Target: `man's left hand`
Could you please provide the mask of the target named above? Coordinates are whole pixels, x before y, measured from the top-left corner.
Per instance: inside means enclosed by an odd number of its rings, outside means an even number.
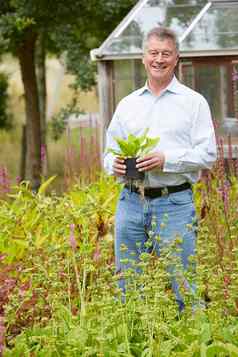
[[[136,167],[140,170],[138,171],[148,171],[157,168],[162,170],[164,165],[165,159],[165,157],[163,153],[161,152],[154,152],[156,153],[149,154],[142,158],[138,158]]]

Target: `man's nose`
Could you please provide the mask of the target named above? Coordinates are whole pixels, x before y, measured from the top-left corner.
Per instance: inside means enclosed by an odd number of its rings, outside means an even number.
[[[156,59],[157,62],[161,62],[163,60],[163,56],[162,53],[158,53]]]

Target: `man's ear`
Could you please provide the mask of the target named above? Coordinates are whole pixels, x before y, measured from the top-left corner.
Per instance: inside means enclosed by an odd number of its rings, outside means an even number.
[[[144,61],[144,55],[143,53],[142,59],[142,63],[145,64]]]

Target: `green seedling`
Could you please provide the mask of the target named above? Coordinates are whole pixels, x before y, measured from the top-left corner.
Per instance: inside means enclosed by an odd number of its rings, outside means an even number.
[[[118,145],[119,149],[117,150],[110,148],[109,147],[108,152],[120,157],[127,158],[140,157],[144,156],[150,152],[155,148],[158,143],[160,139],[159,137],[151,138],[150,139],[147,135],[149,130],[148,127],[141,136],[136,136],[132,134],[129,134],[127,140],[122,139],[117,137],[114,138]]]

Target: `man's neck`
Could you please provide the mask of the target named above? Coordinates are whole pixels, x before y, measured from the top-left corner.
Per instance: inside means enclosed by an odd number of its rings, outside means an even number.
[[[159,96],[164,89],[168,86],[171,81],[172,81],[173,77],[169,79],[170,80],[160,82],[152,79],[148,79],[148,86],[154,95]]]

